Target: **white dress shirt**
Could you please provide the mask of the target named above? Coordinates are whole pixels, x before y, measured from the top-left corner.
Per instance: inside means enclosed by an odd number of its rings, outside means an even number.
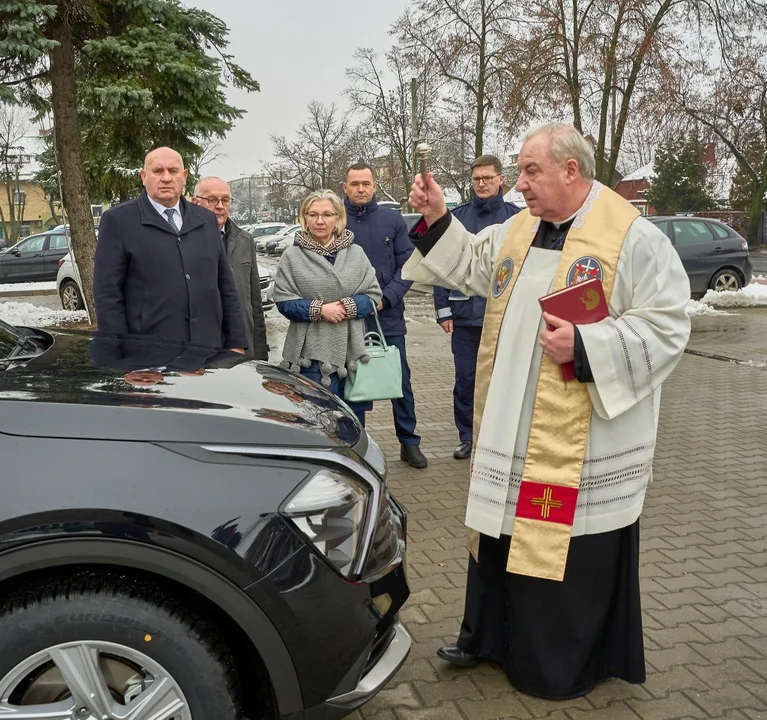
[[[147,195],[149,201],[155,209],[162,217],[168,223],[168,217],[165,212],[170,209],[174,210],[173,218],[178,228],[181,229],[183,223],[183,219],[180,210],[180,199],[173,208],[169,208],[155,201],[151,196]]]

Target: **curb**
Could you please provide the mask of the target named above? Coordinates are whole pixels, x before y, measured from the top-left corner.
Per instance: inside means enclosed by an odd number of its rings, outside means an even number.
[[[0,297],[21,297],[44,296],[54,296],[58,295],[58,290],[26,290],[12,291],[0,290]]]

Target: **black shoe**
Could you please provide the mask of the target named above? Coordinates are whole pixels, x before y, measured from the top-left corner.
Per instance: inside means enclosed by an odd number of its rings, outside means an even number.
[[[421,451],[419,445],[401,445],[400,459],[406,462],[413,468],[422,469],[428,467],[428,461]]]
[[[461,650],[456,644],[446,646],[442,647],[437,651],[437,655],[444,660],[456,666],[465,668],[472,667],[482,662],[482,658],[478,656],[470,654]]]
[[[463,441],[454,449],[453,457],[460,460],[467,459],[471,456],[473,445],[472,441]]]

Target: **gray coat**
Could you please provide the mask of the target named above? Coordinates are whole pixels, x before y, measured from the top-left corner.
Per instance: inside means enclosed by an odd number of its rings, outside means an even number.
[[[268,348],[265,321],[262,305],[259,273],[255,245],[252,236],[228,219],[224,227],[225,231],[224,237],[227,253],[243,315],[248,342],[246,357],[259,360],[268,360]]]

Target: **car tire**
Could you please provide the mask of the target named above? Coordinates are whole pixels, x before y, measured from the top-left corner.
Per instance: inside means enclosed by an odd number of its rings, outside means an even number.
[[[712,278],[709,285],[710,289],[717,291],[736,291],[741,289],[743,285],[742,279],[738,272],[731,268],[725,268],[716,272]]]
[[[71,707],[71,717],[131,716],[128,705],[147,704],[146,716],[188,720],[206,719],[233,720],[240,717],[234,660],[216,627],[153,583],[102,573],[81,573],[67,579],[26,585],[1,601],[0,608],[0,637],[4,638],[0,666],[0,710],[21,714],[24,705],[36,705],[60,712],[49,717],[70,717],[65,707]]]
[[[81,310],[85,309],[84,301],[80,290],[75,282],[71,280],[64,280],[60,288],[60,297],[63,309],[68,310]]]

